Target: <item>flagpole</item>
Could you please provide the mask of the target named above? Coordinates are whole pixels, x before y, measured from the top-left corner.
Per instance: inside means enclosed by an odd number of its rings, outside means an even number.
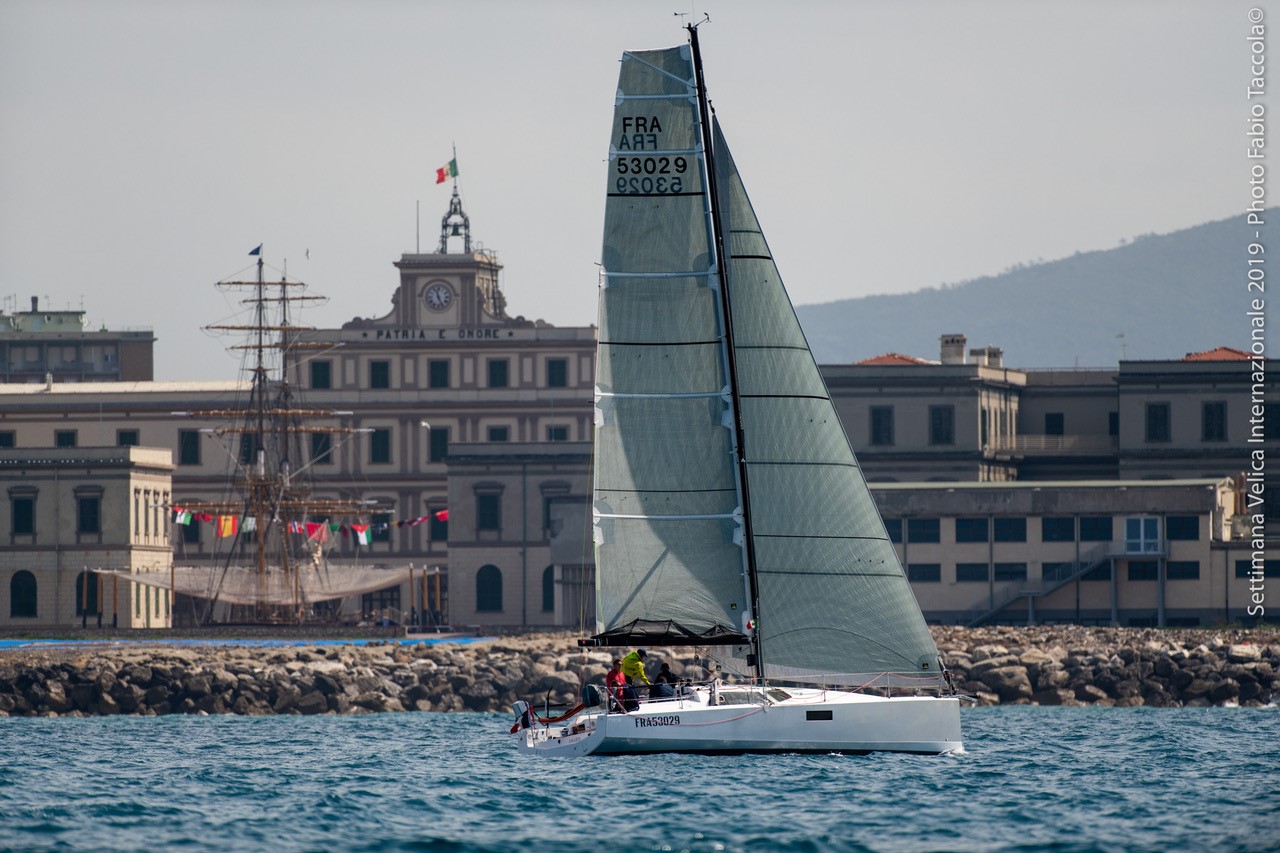
[[[416,200],[415,204],[416,208],[415,231],[416,238],[415,247],[415,254],[421,254],[420,249],[420,200]]]

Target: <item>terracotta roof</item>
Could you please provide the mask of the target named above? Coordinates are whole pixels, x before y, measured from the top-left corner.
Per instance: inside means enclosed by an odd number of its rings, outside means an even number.
[[[855,362],[858,365],[928,365],[933,363],[923,359],[897,353],[887,353],[881,355]]]
[[[1221,346],[1212,350],[1189,353],[1181,360],[1186,361],[1230,361],[1249,360],[1249,355],[1243,351],[1225,346]]]

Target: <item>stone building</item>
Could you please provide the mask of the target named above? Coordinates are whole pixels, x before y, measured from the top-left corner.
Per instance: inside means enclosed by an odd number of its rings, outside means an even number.
[[[169,570],[173,555],[168,507],[171,497],[173,468],[168,450],[136,447],[88,447],[71,450],[46,448],[0,449],[0,498],[6,505],[0,513],[0,625],[9,628],[60,627],[85,624],[135,628],[167,627],[170,623],[173,603],[167,591],[129,582],[119,575]]]
[[[153,347],[155,339],[150,329],[109,330],[104,328],[95,331],[86,328],[84,311],[40,309],[38,297],[32,296],[30,311],[0,312],[0,383],[96,381],[144,381],[152,379],[154,374]]]

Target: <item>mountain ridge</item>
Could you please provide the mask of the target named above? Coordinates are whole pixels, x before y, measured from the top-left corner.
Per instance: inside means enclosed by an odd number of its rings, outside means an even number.
[[[994,346],[1004,349],[1004,364],[1022,368],[1111,367],[1121,360],[1171,359],[1220,346],[1249,350],[1249,301],[1258,295],[1246,289],[1250,242],[1275,248],[1276,263],[1280,266],[1280,244],[1275,226],[1264,226],[1258,239],[1243,214],[1161,234],[1143,234],[1110,249],[1083,251],[1052,261],[1016,265],[1004,272],[901,294],[873,295],[795,307],[818,363],[848,363],[892,352],[936,360],[941,334],[965,334],[971,347]],[[1280,212],[1276,207],[1263,216],[1268,223]]]

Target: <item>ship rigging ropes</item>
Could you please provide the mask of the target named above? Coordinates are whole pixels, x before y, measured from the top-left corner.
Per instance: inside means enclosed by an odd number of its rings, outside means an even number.
[[[329,488],[330,495],[315,495],[310,471],[319,446],[326,460],[362,431],[341,422],[352,413],[301,404],[299,376],[306,361],[341,344],[302,339],[313,327],[295,322],[291,312],[304,304],[327,301],[326,297],[306,294],[306,285],[282,275],[279,281],[267,281],[260,256],[255,281],[220,281],[217,287],[226,294],[243,293],[232,320],[205,327],[212,333],[235,334],[245,342],[228,347],[241,355],[241,373],[246,379],[232,406],[182,413],[210,425],[199,432],[219,444],[227,465],[221,495],[211,500],[189,495],[173,502],[219,522],[210,563],[176,565],[172,570],[140,573],[105,572],[207,601],[241,605],[296,607],[371,592],[400,584],[411,578],[411,569],[369,564],[370,503],[356,496],[361,490]],[[328,436],[328,441],[314,441],[317,435]]]

